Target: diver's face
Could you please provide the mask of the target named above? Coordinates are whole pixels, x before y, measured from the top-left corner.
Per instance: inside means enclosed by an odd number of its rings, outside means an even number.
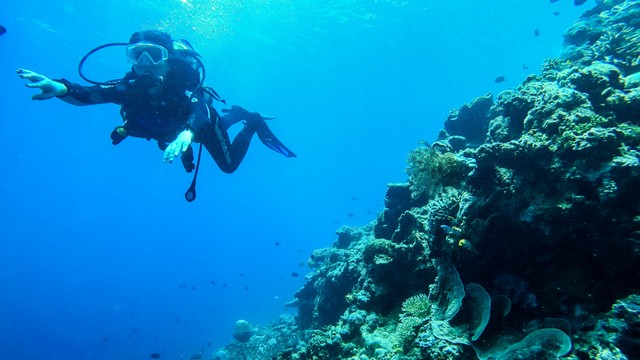
[[[158,63],[153,63],[150,59],[146,60],[147,56],[143,55],[138,63],[134,64],[133,67],[134,72],[139,76],[146,75],[150,75],[156,77],[164,77],[168,70],[168,61],[166,60],[161,61]]]

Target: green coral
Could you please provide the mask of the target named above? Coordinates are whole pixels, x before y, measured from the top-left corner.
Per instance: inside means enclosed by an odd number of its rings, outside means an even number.
[[[404,316],[401,320],[397,326],[396,329],[395,337],[404,350],[409,350],[413,344],[417,339],[420,326],[424,323],[424,318],[422,318],[411,316]]]
[[[431,147],[421,147],[412,151],[409,155],[407,172],[410,177],[412,199],[429,198],[443,189],[451,186],[456,187],[460,187],[465,178],[475,169],[475,165],[472,159],[466,158],[459,154],[447,152],[443,153]]]
[[[430,315],[431,304],[427,295],[425,294],[419,294],[406,299],[402,305],[403,318],[410,318],[412,317],[422,319],[426,318]]]
[[[381,239],[375,239],[367,244],[363,251],[363,259],[366,264],[375,265],[382,265],[387,264],[393,261],[394,256],[396,252],[397,245],[389,240]]]

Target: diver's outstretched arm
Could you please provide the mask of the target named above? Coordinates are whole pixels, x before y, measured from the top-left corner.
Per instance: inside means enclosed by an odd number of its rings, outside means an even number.
[[[26,85],[27,87],[40,89],[42,93],[33,96],[32,100],[44,100],[56,97],[65,102],[74,105],[82,106],[87,105],[109,103],[122,104],[123,100],[126,95],[125,91],[121,87],[117,86],[101,87],[103,86],[84,86],[72,83],[64,79],[58,79],[52,80],[45,76],[32,71],[21,68],[17,70],[18,76],[29,81]]]
[[[20,68],[17,71],[18,76],[29,81],[26,85],[27,87],[40,89],[42,93],[34,95],[31,99],[36,100],[43,100],[50,99],[54,97],[60,97],[66,95],[68,91],[67,87],[61,83],[48,78],[35,72],[25,69]]]

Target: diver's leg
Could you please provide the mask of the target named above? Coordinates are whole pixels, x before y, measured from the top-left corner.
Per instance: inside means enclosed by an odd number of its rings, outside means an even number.
[[[243,120],[239,118],[230,115],[230,114],[226,114],[219,117],[222,129],[228,130],[229,127]]]
[[[216,124],[212,125],[207,125],[199,136],[200,140],[213,159],[221,170],[226,173],[230,173],[234,171],[232,167],[232,160],[230,150],[230,141],[227,132],[223,130]]]
[[[214,125],[209,126],[203,133],[201,137],[201,141],[216,163],[221,170],[226,173],[233,173],[239,166],[247,152],[252,137],[256,130],[254,126],[245,126],[237,135],[231,143],[227,131],[216,122]]]
[[[233,140],[231,147],[231,154],[236,168],[238,167],[244,158],[247,152],[251,142],[253,136],[256,132],[256,127],[251,125],[247,124],[238,133]]]

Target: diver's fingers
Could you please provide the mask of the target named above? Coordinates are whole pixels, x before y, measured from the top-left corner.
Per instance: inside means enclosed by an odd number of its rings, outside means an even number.
[[[183,141],[180,151],[180,153],[184,153],[188,148],[190,144],[189,143],[185,141],[184,143]]]
[[[32,74],[36,74],[34,72],[26,69],[20,68],[16,70],[17,75],[23,78]]]
[[[32,82],[36,82],[41,81],[46,79],[46,77],[32,71],[26,70],[21,71],[19,70],[17,75],[21,78],[28,80]]]
[[[26,87],[33,88],[41,88],[47,85],[47,81],[43,81],[29,80],[33,82],[25,84]]]
[[[172,162],[174,157],[172,154],[170,147],[169,147],[165,150],[164,155],[164,162],[166,163],[170,163]]]
[[[179,155],[181,150],[181,146],[178,144],[173,143],[169,145],[165,151],[164,156],[164,161],[170,163]]]
[[[47,84],[50,80],[47,78],[41,75],[28,75],[30,76],[25,76],[21,78],[25,79],[31,83],[27,83],[28,88],[29,87],[38,87]]]
[[[165,163],[169,162],[170,153],[170,149],[171,145],[170,143],[169,146],[164,150],[163,155],[163,160]]]

